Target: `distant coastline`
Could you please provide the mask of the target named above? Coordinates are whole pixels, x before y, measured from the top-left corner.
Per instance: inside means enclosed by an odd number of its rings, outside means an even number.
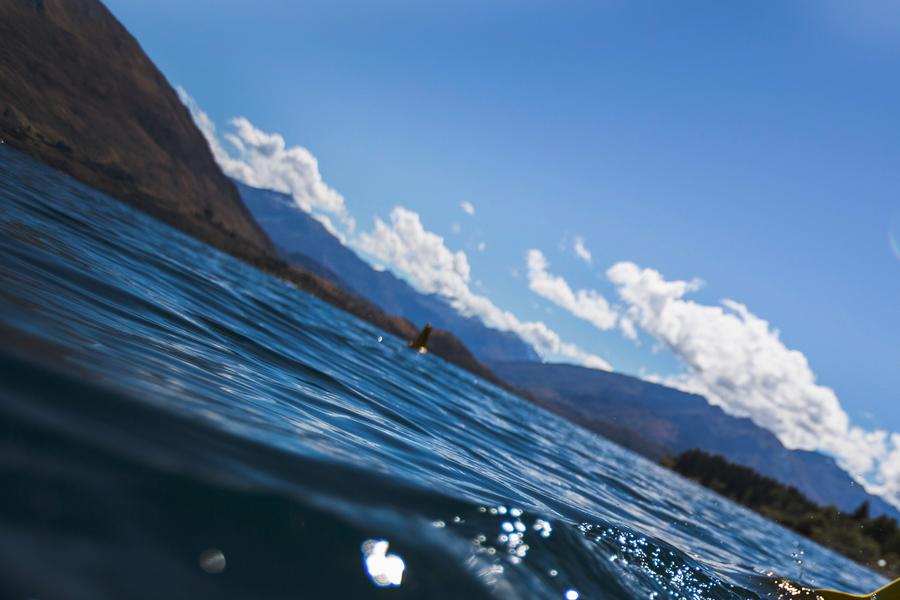
[[[812,540],[864,566],[892,578],[900,577],[900,527],[895,519],[886,516],[870,517],[868,501],[850,514],[840,512],[835,506],[821,506],[811,501],[795,488],[761,475],[749,468],[729,462],[723,457],[692,449],[675,457],[663,459],[661,464],[735,502],[751,509],[765,517]]]

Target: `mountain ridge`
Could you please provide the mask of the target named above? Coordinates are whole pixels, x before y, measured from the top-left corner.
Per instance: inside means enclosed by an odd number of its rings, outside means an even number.
[[[822,504],[833,504],[846,511],[853,510],[868,499],[874,513],[900,518],[900,512],[884,500],[865,491],[831,457],[812,451],[786,449],[773,433],[755,424],[749,418],[730,416],[719,407],[711,404],[703,397],[620,373],[605,372],[573,365],[490,362],[491,370],[515,387],[536,398],[545,408],[591,429],[591,422],[608,423],[642,436],[672,455],[694,449],[723,455],[730,460],[786,484],[795,486],[811,499]],[[644,454],[655,461],[662,457],[657,454]]]
[[[476,317],[464,317],[439,296],[420,293],[389,271],[377,271],[345,245],[312,216],[295,205],[290,195],[275,191],[252,187],[235,180],[237,188],[245,204],[289,262],[304,265],[309,269],[323,273],[331,273],[334,279],[389,313],[396,314],[419,324],[429,322],[434,326],[452,331],[473,353],[480,361],[541,360],[535,351],[516,335],[487,327]]]

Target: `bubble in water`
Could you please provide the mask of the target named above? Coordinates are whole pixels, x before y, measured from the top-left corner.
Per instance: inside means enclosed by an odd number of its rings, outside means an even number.
[[[226,565],[226,560],[222,551],[218,549],[213,548],[203,551],[200,555],[198,561],[201,568],[206,572],[212,574],[222,573],[225,569]]]
[[[576,590],[572,589],[570,589],[565,592],[565,596],[566,600],[576,600],[579,598],[579,594]]]

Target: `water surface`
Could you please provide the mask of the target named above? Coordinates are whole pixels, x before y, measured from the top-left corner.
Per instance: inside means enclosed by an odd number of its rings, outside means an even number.
[[[880,577],[673,474],[432,356],[411,353],[401,341],[0,145],[0,335],[4,340],[0,366],[0,479],[0,595],[4,598],[294,598],[374,596],[472,598],[775,598],[772,572],[814,585],[862,591],[881,585]]]

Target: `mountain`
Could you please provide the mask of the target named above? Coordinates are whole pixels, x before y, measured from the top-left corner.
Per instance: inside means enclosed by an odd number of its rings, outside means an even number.
[[[786,449],[771,432],[756,425],[750,419],[731,416],[702,397],[625,375],[569,365],[520,362],[512,363],[493,363],[489,366],[497,375],[528,394],[547,409],[604,435],[604,427],[614,426],[627,431],[653,444],[649,452],[635,444],[621,443],[653,459],[659,459],[661,452],[672,455],[695,449],[724,456],[732,462],[745,466],[782,483],[794,486],[819,505],[835,504],[843,511],[851,511],[867,500],[874,513],[900,517],[900,513],[880,498],[870,495],[829,457],[815,452]]]
[[[695,449],[718,454],[776,480],[796,487],[817,504],[836,504],[842,510],[851,511],[867,500],[875,513],[900,517],[897,511],[881,499],[870,495],[830,458],[819,453],[786,449],[772,433],[754,424],[750,419],[732,417],[702,397],[624,375],[562,364],[542,364],[532,350],[513,334],[489,329],[478,320],[464,318],[442,299],[420,293],[388,271],[377,271],[346,247],[317,220],[297,207],[289,195],[255,188],[235,182],[247,207],[289,261],[360,294],[381,308],[419,323],[429,322],[455,332],[480,360],[487,361],[491,371],[523,392],[535,403],[654,460]]]
[[[224,249],[270,252],[270,242],[245,208],[231,181],[219,169],[205,140],[174,91],[137,42],[98,0],[0,0],[0,136],[5,142],[86,183],[188,233],[207,240]]]
[[[175,92],[136,41],[99,0],[0,0],[0,138],[3,142],[190,235],[278,277],[402,339],[414,338],[418,328],[406,319],[393,315],[321,274],[284,261],[244,205],[232,181],[221,172],[206,141]],[[436,355],[498,385],[506,387],[449,331],[437,329],[432,333],[430,349]]]
[[[477,358],[488,361],[540,361],[539,357],[532,348],[511,332],[503,332],[487,327],[478,318],[462,316],[444,300],[436,296],[419,293],[408,284],[387,271],[377,271],[342,243],[317,220],[297,207],[289,195],[273,191],[254,188],[235,181],[244,203],[290,263],[297,264],[335,281],[373,302],[383,310],[399,315],[415,323],[423,324],[429,322],[436,327],[451,330],[471,349]]]

